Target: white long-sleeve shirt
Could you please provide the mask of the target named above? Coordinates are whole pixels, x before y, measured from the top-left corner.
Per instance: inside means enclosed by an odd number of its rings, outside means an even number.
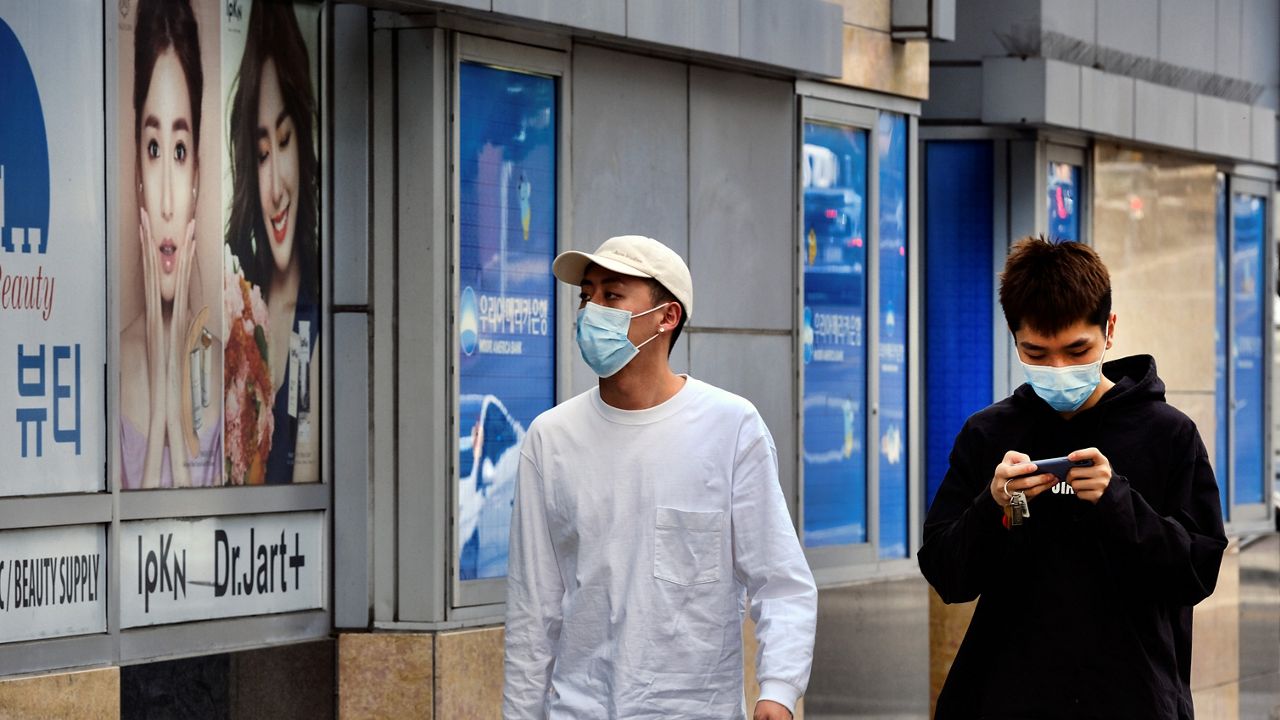
[[[809,679],[816,621],[816,588],[787,511],[778,481],[776,449],[757,410],[744,399],[690,377],[675,396],[655,408],[630,412],[610,407],[594,388],[544,413],[532,423],[523,447],[511,528],[506,631],[504,717],[598,720],[605,718],[744,718],[741,620],[748,597],[759,646],[757,672],[762,698],[776,701],[793,710]]]

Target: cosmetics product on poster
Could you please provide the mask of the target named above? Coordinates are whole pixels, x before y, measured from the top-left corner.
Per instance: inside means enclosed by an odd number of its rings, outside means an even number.
[[[457,315],[459,334],[459,439],[457,531],[459,577],[461,581],[500,578],[506,575],[509,529],[520,447],[527,427],[538,414],[552,406],[555,398],[554,283],[550,268],[556,246],[557,154],[556,81],[551,78],[463,62],[459,73],[459,145],[460,237]]]
[[[323,608],[324,570],[324,528],[322,512],[293,513],[123,522],[119,552],[121,624],[123,628]]]
[[[106,340],[102,307],[106,265],[105,242],[102,59],[102,16],[97,7],[88,12],[80,3],[60,1],[38,3],[0,0],[0,216],[0,394],[0,496],[99,491],[103,488],[104,443],[101,424]]]
[[[107,586],[106,537],[103,526],[87,525],[47,528],[0,531],[0,643],[106,632],[106,606],[105,593]]]
[[[239,0],[227,4],[222,20],[222,98],[227,110],[227,167],[222,179],[226,226],[223,272],[225,327],[225,474],[229,484],[313,482],[319,480],[321,313],[319,211],[319,5],[271,0]]]
[[[221,214],[218,179],[221,169],[218,43],[220,2],[213,0],[123,0],[118,6],[119,165],[117,275],[119,346],[119,403],[118,432],[120,452],[119,478],[123,489],[222,485],[222,413]]]
[[[803,326],[802,330],[804,374],[804,503],[802,541],[807,548],[867,542],[866,430],[866,260],[868,132],[861,129],[807,122],[804,127],[802,178],[804,201],[804,219],[801,249],[804,283]]]

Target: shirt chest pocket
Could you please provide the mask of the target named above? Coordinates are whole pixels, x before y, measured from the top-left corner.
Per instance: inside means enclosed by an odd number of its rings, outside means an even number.
[[[655,529],[654,576],[659,579],[682,585],[691,585],[715,582],[720,579],[720,561],[724,511],[687,511],[664,507],[657,507]]]

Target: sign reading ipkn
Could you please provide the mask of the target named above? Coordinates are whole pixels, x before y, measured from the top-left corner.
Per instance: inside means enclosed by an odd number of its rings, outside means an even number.
[[[314,609],[323,607],[323,514],[319,512],[124,522],[121,535],[120,582],[121,624],[122,628]]]
[[[1,643],[106,632],[106,542],[104,529],[99,525],[0,531],[0,639]]]
[[[0,199],[0,468],[0,496],[95,491],[103,489],[103,366],[105,362],[105,194],[104,117],[99,110],[103,105],[103,24],[101,11],[63,0],[35,3],[0,0]]]

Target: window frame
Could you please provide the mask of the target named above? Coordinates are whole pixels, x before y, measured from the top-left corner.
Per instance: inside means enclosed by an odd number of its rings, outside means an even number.
[[[1219,486],[1228,489],[1228,517],[1223,519],[1229,535],[1241,535],[1274,530],[1272,494],[1275,486],[1274,436],[1272,430],[1274,407],[1267,400],[1271,394],[1274,380],[1275,334],[1274,300],[1276,289],[1276,252],[1274,232],[1274,220],[1276,195],[1274,179],[1239,168],[1226,171],[1227,266],[1226,271],[1226,397],[1217,400],[1226,404],[1227,468],[1217,469]],[[1265,216],[1260,259],[1266,291],[1262,305],[1263,365],[1262,465],[1264,472],[1261,503],[1237,504],[1235,461],[1236,423],[1231,406],[1236,384],[1235,364],[1232,359],[1232,349],[1236,340],[1233,303],[1234,279],[1231,263],[1236,243],[1236,233],[1233,205],[1236,195],[1258,196],[1264,200]]]
[[[918,571],[915,553],[920,547],[924,500],[922,446],[921,303],[922,299],[919,196],[921,165],[920,154],[919,103],[860,90],[804,81],[797,82],[796,163],[803,162],[804,125],[818,122],[867,132],[867,259],[864,333],[866,365],[865,456],[867,539],[866,543],[812,548],[801,545],[820,588],[866,579],[911,575]],[[906,156],[907,276],[907,435],[903,455],[908,459],[907,478],[908,541],[906,558],[880,559],[880,481],[878,444],[868,439],[878,437],[880,386],[878,355],[880,344],[880,270],[878,257],[880,198],[879,155],[876,144],[881,113],[903,114],[907,124]],[[792,247],[796,292],[793,319],[796,328],[803,328],[804,300],[803,242],[804,191],[801,171],[795,172],[795,205]],[[806,484],[804,470],[804,366],[798,361],[795,382],[797,450],[795,459],[797,534],[803,539]],[[798,360],[803,354],[803,337],[799,331],[793,333],[793,354]]]
[[[565,238],[570,237],[570,135],[571,59],[567,52],[532,46],[476,35],[457,33],[453,37],[448,73],[448,181],[449,235],[447,264],[450,274],[447,309],[450,354],[448,365],[448,470],[446,474],[449,525],[447,538],[448,616],[450,620],[472,621],[502,616],[506,595],[506,577],[461,581],[458,564],[459,540],[456,533],[458,506],[458,427],[460,380],[458,361],[460,346],[457,329],[458,297],[460,292],[458,266],[460,255],[460,174],[457,168],[460,138],[460,68],[465,61],[512,71],[552,77],[557,83],[556,109],[557,113],[557,231],[555,253],[567,245]],[[571,288],[556,282],[553,341],[556,353],[554,398],[557,403],[566,399],[569,383],[570,362],[568,336],[561,331],[572,318]]]

